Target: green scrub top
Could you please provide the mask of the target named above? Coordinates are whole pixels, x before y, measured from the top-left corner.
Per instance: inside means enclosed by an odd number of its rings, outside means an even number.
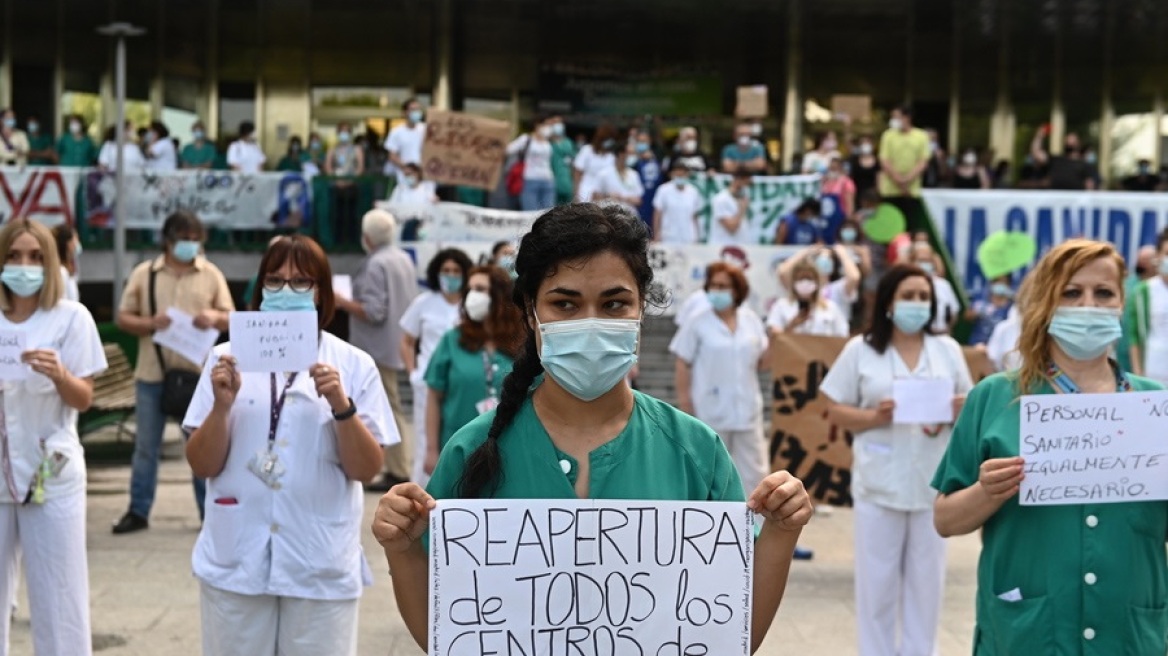
[[[196,142],[190,143],[183,147],[180,156],[183,166],[192,168],[213,165],[216,159],[217,151],[213,143],[205,141],[200,145]]]
[[[92,140],[85,136],[76,139],[71,135],[64,135],[58,140],[57,147],[60,166],[83,167],[88,167],[96,164],[98,151]]]
[[[745,501],[741,480],[722,441],[714,431],[694,418],[657,399],[634,391],[634,409],[623,432],[589,454],[589,499],[639,500]],[[491,498],[532,499],[576,499],[575,486],[579,469],[577,460],[557,448],[540,421],[529,395],[499,439],[500,460],[503,468]],[[455,434],[442,452],[427,489],[437,499],[460,497],[458,484],[470,455],[483,443],[495,415],[493,411],[475,419]]]
[[[52,136],[44,133],[39,133],[35,135],[28,134],[29,147],[30,152],[37,152],[55,149]],[[47,165],[54,164],[52,160],[41,157],[29,158],[29,164],[36,165]]]
[[[1097,655],[1102,656],[1163,656],[1168,650],[1168,567],[1165,544],[1168,533],[1168,501],[1023,507],[1016,496],[1007,501],[983,526],[983,545],[978,568],[977,611],[973,653],[979,656]],[[1004,373],[984,379],[970,393],[931,485],[945,495],[976,484],[983,460],[1019,456],[1020,407],[1015,382]],[[1164,389],[1154,381],[1128,375],[1134,392]],[[998,596],[1018,590],[1020,601],[1005,601]],[[1055,393],[1045,382],[1034,393]]]
[[[440,449],[444,448],[450,439],[457,431],[480,415],[476,405],[490,397],[498,398],[505,378],[512,370],[513,360],[496,349],[493,357],[489,356],[484,360],[484,349],[473,352],[464,349],[459,343],[461,331],[456,328],[447,332],[441,339],[430,359],[425,376],[427,386],[443,394],[441,412]],[[486,366],[492,366],[492,383],[488,389]]]
[[[565,137],[552,142],[552,156],[551,163],[555,184],[556,195],[571,197],[573,193],[573,161],[576,154],[575,146],[571,139]]]

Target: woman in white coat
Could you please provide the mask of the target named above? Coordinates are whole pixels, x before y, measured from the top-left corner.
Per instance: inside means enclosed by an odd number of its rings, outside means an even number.
[[[872,321],[866,332],[851,339],[832,365],[819,390],[829,398],[828,418],[854,436],[852,482],[854,510],[856,614],[860,656],[930,655],[936,653],[936,638],[944,584],[945,545],[933,526],[933,504],[936,494],[930,487],[931,478],[944,453],[949,440],[951,422],[940,425],[895,424],[893,388],[896,379],[916,378],[937,379],[954,388],[950,406],[955,419],[972,384],[961,348],[952,338],[930,334],[927,330],[937,311],[930,275],[914,265],[900,264],[887,271],[877,288]]]
[[[681,327],[670,344],[670,351],[676,356],[675,379],[679,408],[703,421],[721,436],[739,473],[745,491],[748,495],[770,472],[762,418],[763,401],[757,373],[767,365],[768,338],[762,321],[755,312],[743,304],[749,293],[749,285],[741,269],[723,262],[715,262],[707,267],[705,288],[711,307],[695,315]]]
[[[316,363],[306,371],[277,373],[239,372],[229,343],[216,347],[206,364],[183,425],[193,432],[185,449],[195,476],[208,479],[206,519],[193,551],[193,572],[200,582],[204,655],[356,655],[358,602],[362,587],[373,582],[360,545],[363,504],[362,482],[372,479],[381,469],[383,446],[400,440],[375,364],[370,356],[322,330]],[[261,311],[316,311],[321,328],[331,321],[335,307],[328,258],[311,238],[294,234],[271,245],[260,263]]]
[[[450,248],[438,252],[427,265],[426,283],[429,290],[415,297],[406,310],[400,321],[403,332],[400,349],[413,391],[413,430],[417,437],[416,444],[423,445],[426,434],[426,410],[429,391],[424,378],[431,357],[444,335],[457,325],[460,317],[462,297],[468,274],[473,265],[468,255],[460,249]],[[425,470],[426,449],[421,446],[415,449],[411,481],[424,486],[429,477]]]
[[[76,427],[78,412],[89,408],[93,397],[93,377],[107,367],[98,331],[89,312],[81,304],[63,299],[63,284],[55,240],[47,227],[26,219],[13,219],[0,232],[0,282],[0,329],[11,339],[25,340],[19,363],[6,363],[0,377],[0,447],[4,482],[0,494],[0,600],[11,600],[16,580],[18,557],[23,554],[34,650],[38,656],[73,656],[91,654],[86,534],[85,458]],[[7,654],[11,619],[6,602],[0,622],[0,654]]]

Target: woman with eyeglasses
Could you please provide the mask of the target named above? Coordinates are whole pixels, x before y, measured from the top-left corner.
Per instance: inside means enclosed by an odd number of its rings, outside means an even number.
[[[55,240],[47,227],[26,219],[13,219],[0,232],[0,310],[0,328],[10,340],[22,336],[24,342],[19,364],[11,362],[0,376],[0,450],[4,481],[0,485],[0,636],[0,653],[7,653],[11,618],[9,604],[15,590],[18,559],[22,553],[32,627],[33,649],[37,655],[77,656],[91,654],[88,576],[86,549],[86,471],[84,454],[76,427],[78,412],[88,409],[93,399],[93,377],[108,366],[94,320],[84,306],[63,298],[63,285]]]
[[[252,299],[253,310],[316,312],[321,329],[317,362],[306,371],[267,373],[238,371],[230,342],[216,347],[207,361],[183,426],[192,433],[185,450],[194,474],[207,480],[206,519],[193,551],[193,572],[200,582],[204,655],[255,654],[309,655],[356,654],[358,603],[362,587],[373,582],[358,539],[363,509],[363,484],[380,472],[383,446],[401,440],[373,358],[322,329],[333,319],[335,303],[328,257],[313,239],[293,234],[272,243],[258,268],[262,299]]]
[[[490,411],[498,404],[504,380],[510,373],[522,342],[521,314],[508,300],[512,287],[510,275],[498,266],[488,265],[470,269],[462,298],[460,324],[443,336],[431,356],[424,377],[428,389],[424,473],[428,475],[432,473],[442,450],[456,431],[477,417]]]

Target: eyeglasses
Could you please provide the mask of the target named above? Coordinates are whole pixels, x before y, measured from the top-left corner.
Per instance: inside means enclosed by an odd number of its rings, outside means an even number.
[[[286,286],[290,287],[292,291],[303,293],[311,290],[316,286],[316,281],[310,278],[302,277],[287,279],[272,275],[274,276],[266,276],[263,280],[263,288],[270,292],[278,292]]]

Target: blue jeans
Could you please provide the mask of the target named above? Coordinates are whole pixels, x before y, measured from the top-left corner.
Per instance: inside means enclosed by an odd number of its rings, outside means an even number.
[[[535,180],[525,179],[523,189],[520,195],[520,203],[522,211],[535,211],[548,209],[554,206],[556,198],[554,180]]]
[[[145,518],[149,517],[155,498],[162,443],[166,420],[161,408],[163,385],[159,383],[149,383],[138,381],[136,385],[136,422],[137,426],[132,464],[130,491],[130,512]],[[205,488],[203,480],[194,479],[193,483],[200,516],[203,515]]]

